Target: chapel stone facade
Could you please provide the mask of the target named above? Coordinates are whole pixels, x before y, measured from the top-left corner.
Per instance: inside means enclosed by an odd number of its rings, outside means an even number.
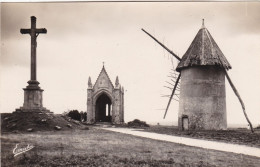
[[[120,124],[124,123],[124,88],[119,84],[119,80],[116,76],[115,87],[112,83],[106,71],[104,65],[94,85],[93,86],[91,80],[90,76],[88,81],[87,100],[87,123],[92,124],[100,122],[109,122],[113,124]]]

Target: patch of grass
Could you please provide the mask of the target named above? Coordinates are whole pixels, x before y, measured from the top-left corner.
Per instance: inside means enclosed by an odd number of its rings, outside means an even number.
[[[178,136],[189,137],[193,138],[210,140],[226,142],[228,143],[241,144],[260,148],[260,129],[255,129],[255,133],[251,133],[251,131],[246,129],[239,129],[219,130],[207,130],[187,131],[182,131],[178,130],[178,127],[172,126],[152,126],[149,128],[144,129],[144,131],[153,132],[161,134],[165,134]]]
[[[172,158],[168,160],[156,160],[152,159],[144,160],[137,160],[134,158],[122,158],[115,156],[111,156],[103,154],[101,155],[83,155],[75,156],[77,155],[72,155],[68,157],[55,156],[53,157],[47,158],[43,156],[33,155],[29,157],[24,154],[24,155],[15,160],[15,162],[15,163],[11,165],[20,166],[24,166],[28,167],[33,166],[44,166],[48,167],[53,166],[53,167],[60,166],[91,166],[95,167],[102,166],[116,166],[120,167],[125,166],[148,166],[155,167],[162,166],[177,165],[181,166],[181,164],[176,164]],[[13,158],[9,158],[8,160],[10,161],[14,160]],[[5,166],[7,165],[5,162],[1,165]]]
[[[230,153],[197,148],[173,143],[154,140],[113,132],[91,127],[87,130],[55,131],[55,133],[46,131],[21,134],[8,133],[1,136],[1,150],[2,166],[121,166],[203,166],[260,166],[260,158]],[[14,158],[12,151],[16,144],[20,146],[25,146],[28,144],[35,146],[32,150],[16,156]]]

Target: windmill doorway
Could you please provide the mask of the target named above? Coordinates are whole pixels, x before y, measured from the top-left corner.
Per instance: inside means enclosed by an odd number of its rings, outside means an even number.
[[[182,117],[182,130],[189,130],[189,122],[188,115],[187,117],[186,115]]]
[[[111,113],[112,109],[112,105],[110,104],[112,104],[111,100],[106,94],[102,94],[101,97],[100,95],[96,101],[95,114],[96,122],[111,122],[112,115]]]

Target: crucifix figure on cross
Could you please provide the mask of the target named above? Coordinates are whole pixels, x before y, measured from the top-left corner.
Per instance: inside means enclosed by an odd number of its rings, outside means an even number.
[[[31,78],[29,82],[28,80],[29,85],[37,85],[40,83],[37,81],[36,74],[36,50],[37,44],[36,40],[37,36],[41,33],[46,34],[47,32],[48,31],[44,28],[37,29],[36,26],[36,18],[35,16],[31,16],[31,29],[22,29],[20,30],[21,34],[30,34],[31,38]]]

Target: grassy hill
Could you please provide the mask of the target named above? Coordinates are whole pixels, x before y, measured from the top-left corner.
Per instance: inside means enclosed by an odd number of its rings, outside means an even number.
[[[16,113],[2,113],[1,116],[1,132],[13,132],[15,133],[33,131],[51,131],[55,130],[56,125],[57,126],[61,128],[60,130],[68,130],[72,128],[77,128],[82,125],[78,122],[71,120],[67,119],[63,116],[59,114],[45,113],[38,113],[34,112],[28,113],[30,112],[24,113],[18,113],[14,112]]]

